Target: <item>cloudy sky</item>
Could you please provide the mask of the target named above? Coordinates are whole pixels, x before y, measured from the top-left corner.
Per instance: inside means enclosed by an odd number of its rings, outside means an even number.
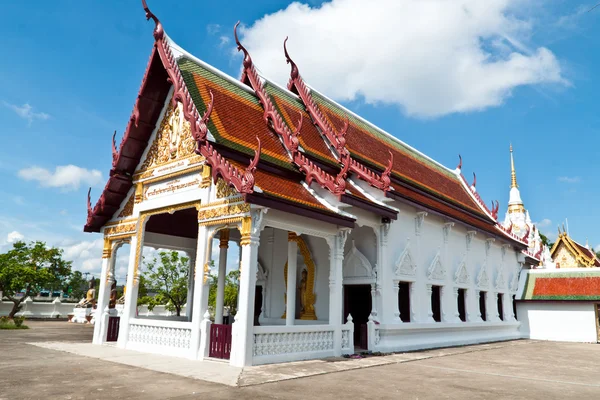
[[[289,36],[288,47],[306,82],[448,167],[455,167],[459,153],[463,156],[465,176],[477,172],[479,192],[485,200],[499,199],[502,218],[507,206],[510,177],[508,147],[513,142],[522,197],[533,218],[549,236],[555,236],[556,226],[567,218],[573,238],[600,247],[599,219],[595,213],[596,205],[600,116],[596,107],[600,84],[600,8],[589,12],[595,2],[556,0],[336,0],[329,2],[242,1],[212,2],[149,0],[153,12],[159,16],[171,38],[195,55],[231,75],[239,76],[241,58],[233,46],[232,26],[240,19],[242,39],[262,73],[283,84],[290,72],[282,53],[283,38]],[[97,274],[100,268],[101,236],[83,233],[87,187],[92,187],[93,202],[98,198],[110,170],[112,131],[117,130],[118,141],[128,120],[152,46],[152,23],[146,22],[139,2],[17,2],[3,4],[3,61],[0,65],[0,223],[0,252],[17,240],[42,240],[62,248],[77,269]],[[126,247],[120,255],[126,260]]]

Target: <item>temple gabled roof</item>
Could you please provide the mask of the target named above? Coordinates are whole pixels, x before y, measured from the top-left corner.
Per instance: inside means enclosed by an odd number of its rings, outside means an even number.
[[[559,232],[559,235],[550,252],[552,257],[558,264],[561,261],[556,259],[557,253],[561,246],[564,246],[573,256],[578,262],[587,267],[600,267],[600,261],[592,249],[587,246],[582,245],[574,240],[565,232]]]
[[[410,203],[502,238],[521,248],[527,245],[497,224],[497,207],[490,212],[473,187],[467,184],[459,169],[450,170],[305,85],[292,61],[292,78],[287,90],[258,75],[249,54],[236,37],[238,48],[244,52],[242,80],[238,81],[198,59],[175,44],[165,33],[161,24],[143,2],[147,17],[155,22],[154,36],[156,40],[135,107],[118,151],[114,148],[110,179],[93,210],[88,199],[88,218],[84,231],[98,231],[114,216],[130,190],[141,157],[157,124],[160,113],[172,88],[171,105],[182,104],[184,117],[190,124],[191,133],[198,146],[196,151],[210,167],[215,180],[220,177],[239,192],[248,202],[325,220],[343,226],[353,226],[354,218],[339,207],[345,204],[365,209],[387,220],[396,218],[397,210],[382,201],[386,197]],[[370,190],[356,184],[360,181]]]

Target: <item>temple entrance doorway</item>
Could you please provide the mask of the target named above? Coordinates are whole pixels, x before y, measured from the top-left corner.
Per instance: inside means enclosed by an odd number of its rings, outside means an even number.
[[[353,285],[344,285],[344,321],[350,313],[352,315],[355,327],[354,332],[354,345],[364,350],[368,350],[368,333],[367,324],[369,315],[371,314],[372,309],[371,284],[355,284]]]

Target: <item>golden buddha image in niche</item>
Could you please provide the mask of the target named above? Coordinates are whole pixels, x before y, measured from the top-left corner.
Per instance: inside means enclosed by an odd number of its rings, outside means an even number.
[[[192,136],[189,122],[185,119],[181,103],[177,103],[177,107],[174,108],[170,101],[155,137],[144,161],[138,172],[142,172],[173,161],[187,158],[195,155],[196,143]]]

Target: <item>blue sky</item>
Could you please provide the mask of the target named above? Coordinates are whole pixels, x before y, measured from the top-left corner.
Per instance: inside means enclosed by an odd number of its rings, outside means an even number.
[[[521,195],[534,221],[541,222],[542,231],[555,236],[556,225],[568,218],[571,234],[577,240],[600,246],[596,208],[600,117],[596,107],[600,84],[600,8],[586,14],[594,2],[525,0],[490,1],[484,11],[471,0],[452,2],[418,2],[407,0],[392,2],[376,1],[338,0],[333,3],[310,2],[302,7],[284,1],[170,2],[150,1],[150,7],[161,19],[169,36],[193,54],[237,78],[241,60],[233,48],[232,27],[238,19],[246,26],[242,36],[262,72],[280,80],[288,71],[280,46],[286,33],[290,35],[290,50],[306,80],[318,89],[409,144],[447,166],[455,168],[459,152],[464,158],[463,170],[468,179],[477,172],[479,192],[485,200],[499,199],[501,219],[506,209],[510,180],[508,146],[513,142]],[[138,2],[38,2],[5,2],[2,6],[3,61],[0,65],[0,131],[3,144],[0,148],[0,250],[6,249],[14,239],[41,240],[63,247],[76,268],[97,273],[100,265],[101,245],[99,235],[84,234],[86,188],[92,185],[92,202],[98,198],[110,170],[112,131],[120,139],[132,109],[153,42],[152,29]],[[423,22],[426,31],[409,23],[414,20]],[[453,41],[440,47],[440,38]]]

